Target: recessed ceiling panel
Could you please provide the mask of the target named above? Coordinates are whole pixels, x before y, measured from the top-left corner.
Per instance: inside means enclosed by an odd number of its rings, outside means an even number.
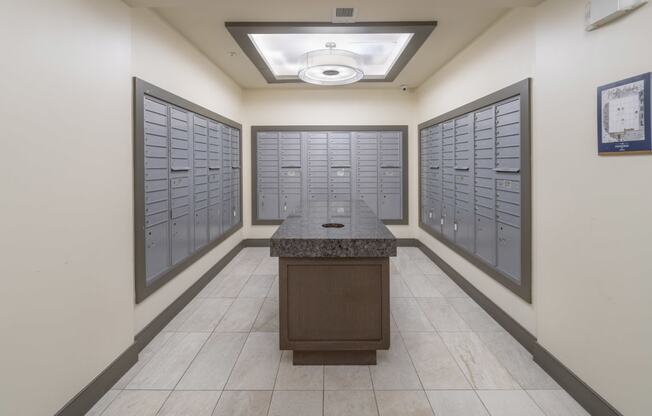
[[[335,48],[350,51],[360,56],[365,78],[383,79],[387,76],[390,70],[404,50],[413,35],[412,33],[353,33],[349,34],[337,33],[331,33],[299,34],[295,33],[277,34],[259,34],[250,34],[249,37],[259,53],[276,78],[295,78],[300,70],[304,53],[325,48],[327,43],[334,42]]]
[[[307,52],[326,49],[328,45],[358,54],[361,59],[364,76],[362,81],[393,81],[428,37],[437,24],[433,21],[421,22],[368,22],[352,24],[314,23],[270,23],[228,22],[225,25],[241,48],[269,83],[290,82],[300,82],[298,75],[303,63],[302,59]]]

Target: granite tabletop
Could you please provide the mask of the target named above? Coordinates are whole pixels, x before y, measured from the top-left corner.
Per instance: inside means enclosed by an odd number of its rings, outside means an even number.
[[[288,216],[272,236],[270,242],[271,257],[383,257],[396,256],[397,250],[396,238],[375,214],[364,201],[350,201],[352,202],[322,203],[311,203],[309,208],[298,210]],[[323,224],[330,224],[334,227],[324,227]]]

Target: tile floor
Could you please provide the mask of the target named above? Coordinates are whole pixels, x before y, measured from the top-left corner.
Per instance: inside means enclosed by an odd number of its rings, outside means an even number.
[[[140,360],[96,405],[87,415],[118,416],[322,416],[579,416],[588,414],[543,371],[533,362],[528,352],[507,333],[417,248],[399,248],[399,255],[391,260],[391,295],[392,329],[391,350],[379,351],[377,366],[291,366],[291,353],[278,350],[278,259],[268,257],[268,248],[246,248],[140,353]]]

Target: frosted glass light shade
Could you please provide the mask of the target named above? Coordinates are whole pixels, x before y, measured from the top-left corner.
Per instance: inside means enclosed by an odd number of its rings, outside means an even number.
[[[364,73],[361,67],[361,60],[360,56],[352,52],[340,49],[321,49],[305,53],[302,57],[302,68],[298,73],[298,77],[305,82],[318,85],[344,85],[354,83],[360,80],[364,77]]]
[[[329,42],[335,42],[337,49],[352,52],[359,56],[360,63],[359,68],[363,71],[365,79],[381,79],[385,78],[400,56],[413,36],[412,33],[390,33],[252,33],[247,35],[249,39],[276,79],[296,79],[297,74],[304,66],[306,53],[313,51],[324,49],[324,45]]]

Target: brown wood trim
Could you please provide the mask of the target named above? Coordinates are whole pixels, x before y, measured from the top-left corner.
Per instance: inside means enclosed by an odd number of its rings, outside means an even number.
[[[279,257],[279,332],[280,348],[284,350],[315,351],[357,351],[383,349],[388,349],[390,345],[389,275],[390,271],[389,258],[291,258]],[[380,267],[380,273],[378,277],[380,281],[381,298],[377,300],[376,306],[380,308],[381,323],[379,336],[375,338],[360,337],[355,339],[293,339],[289,334],[296,329],[291,327],[291,322],[300,315],[292,316],[290,312],[289,279],[288,268],[299,266],[308,266],[317,271],[326,267],[335,266],[363,266]],[[333,318],[325,314],[322,319],[327,321]],[[330,321],[327,326],[333,326]]]
[[[593,416],[622,416],[622,414],[617,410],[541,345],[533,335],[490,299],[475,287],[451,266],[421,242],[417,240],[417,247],[440,268],[467,294],[525,348],[533,355],[533,360],[539,364],[543,370],[547,373],[582,406]]]
[[[296,365],[376,365],[377,361],[377,357],[376,350],[368,350],[354,351],[349,350],[345,351],[293,351],[293,364]]]
[[[296,83],[303,82],[298,78],[284,78],[280,79],[275,76],[251,40],[248,34],[273,33],[287,33],[291,34],[298,33],[310,34],[315,33],[412,33],[413,35],[403,51],[385,77],[381,79],[362,79],[361,82],[392,82],[412,58],[437,26],[437,21],[405,21],[403,22],[367,22],[345,23],[317,22],[226,22],[225,26],[236,42],[268,83]]]
[[[185,291],[157,316],[135,336],[135,340],[139,352],[175,317],[220,271],[242,250],[247,246],[244,239],[226,254]]]
[[[86,414],[111,388],[138,360],[138,354],[139,350],[136,343],[133,343],[83,389],[65,404],[59,411],[55,413],[55,416],[77,416]]]
[[[586,410],[593,416],[624,416],[594,390],[583,381],[573,372],[569,369],[540,344],[536,342],[532,351],[534,361],[538,364],[565,390]]]
[[[417,247],[445,273],[467,294],[494,319],[523,345],[528,351],[532,351],[536,338],[490,299],[474,286],[464,277],[445,261],[419,240]]]
[[[410,128],[406,125],[306,125],[276,125],[274,126],[252,126],[250,140],[252,172],[251,182],[252,196],[252,225],[279,225],[284,221],[280,220],[264,220],[258,219],[257,176],[257,152],[256,139],[258,132],[265,132],[320,131],[400,131],[402,135],[402,142],[403,150],[402,163],[403,191],[402,204],[403,218],[399,220],[381,220],[386,225],[409,225],[409,176],[408,168],[409,158],[409,140],[408,133]]]
[[[531,154],[531,79],[528,78],[453,110],[422,123],[418,127],[418,163],[421,164],[421,131],[429,127],[510,98],[520,95],[521,101],[520,115],[521,135],[521,186],[522,203],[521,208],[521,258],[522,272],[520,284],[482,260],[474,254],[467,251],[431,229],[422,222],[422,181],[421,172],[419,168],[418,183],[418,220],[419,228],[458,254],[528,303],[532,303],[532,199]]]
[[[133,147],[134,157],[133,161],[134,173],[134,239],[136,304],[141,302],[199,259],[223,242],[243,227],[243,200],[242,143],[243,137],[241,124],[227,118],[136,77],[133,77],[134,100],[133,105],[134,128]],[[144,116],[143,101],[145,95],[153,97],[220,122],[238,130],[240,139],[239,170],[240,193],[239,214],[240,221],[228,231],[198,250],[194,252],[182,261],[172,266],[163,274],[149,284],[146,283],[145,268],[145,233],[144,220],[145,216],[144,191]]]
[[[491,316],[533,355],[534,360],[576,400],[594,416],[623,416],[620,412],[611,405],[541,345],[537,342],[536,338],[525,329],[431,250],[416,239],[404,239],[406,245],[418,247]],[[84,414],[136,363],[139,352],[193,299],[242,248],[257,245],[262,239],[256,240],[244,240],[235,247],[150,323],[136,335],[134,343],[130,346],[102,372],[55,414],[57,416],[75,416]]]

